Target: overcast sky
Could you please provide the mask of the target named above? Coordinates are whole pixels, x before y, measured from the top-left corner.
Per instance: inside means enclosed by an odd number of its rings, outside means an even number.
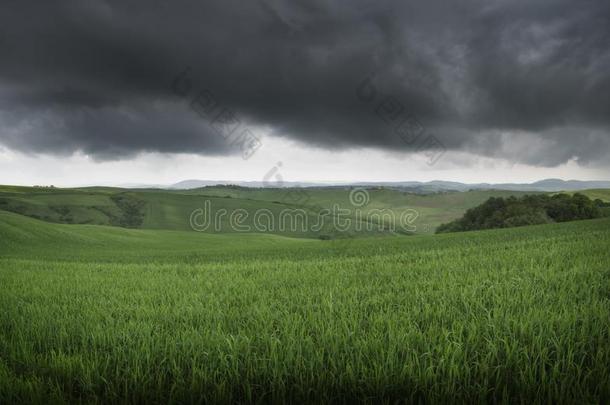
[[[526,182],[547,177],[610,180],[610,2],[606,0],[414,1],[227,0],[207,1],[63,0],[53,1],[5,0],[0,10],[0,183],[75,185],[87,184],[170,183],[186,179],[259,180],[278,163],[286,181],[345,181],[450,180],[468,182]]]

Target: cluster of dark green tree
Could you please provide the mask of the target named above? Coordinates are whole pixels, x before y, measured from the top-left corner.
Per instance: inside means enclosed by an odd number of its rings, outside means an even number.
[[[482,204],[467,211],[462,218],[443,224],[436,229],[437,233],[513,227],[538,224],[597,218],[602,216],[602,209],[610,204],[598,199],[593,200],[582,194],[576,193],[572,195],[564,194],[548,195],[544,194],[528,195],[519,198],[512,196],[507,198],[497,197],[492,197]]]
[[[121,193],[110,196],[110,198],[121,211],[122,215],[120,217],[109,215],[111,224],[129,228],[137,228],[141,226],[144,220],[145,213],[144,210],[145,202],[132,195],[125,193]]]

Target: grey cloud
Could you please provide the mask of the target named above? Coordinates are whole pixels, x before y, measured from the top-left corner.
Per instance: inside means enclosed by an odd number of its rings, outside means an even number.
[[[309,144],[334,149],[368,147],[413,151],[421,147],[400,139],[382,104],[390,95],[397,106],[415,117],[449,149],[550,167],[574,158],[585,164],[607,160],[610,150],[610,3],[604,0],[508,1],[362,1],[281,0],[239,1],[69,1],[43,2],[7,0],[0,13],[0,143],[19,150],[67,154],[79,149],[100,159],[122,158],[142,151],[187,152],[222,155],[239,152],[210,129],[209,123],[189,108],[189,102],[200,90],[209,89],[223,106],[229,107],[244,124],[268,126],[276,136],[289,137]],[[171,90],[172,79],[189,65],[192,87],[183,98]],[[357,93],[367,77],[378,93],[366,102]]]

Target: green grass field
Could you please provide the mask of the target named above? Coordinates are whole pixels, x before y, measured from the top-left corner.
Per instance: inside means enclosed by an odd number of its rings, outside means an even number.
[[[0,403],[50,403],[73,402],[108,403],[365,402],[369,403],[424,402],[469,403],[480,402],[603,403],[610,395],[610,218],[498,230],[438,235],[395,236],[326,241],[257,234],[210,234],[172,230],[145,230],[103,226],[54,224],[0,210]],[[102,192],[86,196],[102,206],[105,202]]]

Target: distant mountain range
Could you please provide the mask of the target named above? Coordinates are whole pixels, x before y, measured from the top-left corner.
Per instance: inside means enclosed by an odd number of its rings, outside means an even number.
[[[419,182],[415,181],[395,182],[370,182],[336,183],[294,182],[281,182],[245,181],[197,180],[193,179],[184,181],[168,186],[154,186],[160,188],[177,189],[184,190],[219,185],[233,185],[256,188],[281,187],[385,187],[401,189],[422,193],[449,191],[466,191],[474,189],[499,189],[504,190],[549,192],[558,191],[573,191],[600,188],[610,188],[610,181],[591,181],[547,179],[531,183],[499,183],[495,184],[485,183],[470,184],[457,182],[441,181]],[[141,187],[151,187],[142,185]]]

